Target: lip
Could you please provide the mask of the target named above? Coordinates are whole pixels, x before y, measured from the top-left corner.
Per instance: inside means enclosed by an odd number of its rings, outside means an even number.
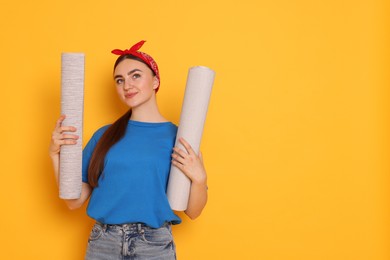
[[[133,93],[129,93],[125,94],[125,98],[129,99],[134,97],[137,93],[135,92]]]

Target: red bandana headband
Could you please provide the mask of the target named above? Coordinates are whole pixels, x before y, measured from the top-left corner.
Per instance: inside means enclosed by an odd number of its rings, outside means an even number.
[[[157,64],[151,56],[143,52],[138,51],[143,45],[146,42],[143,40],[134,45],[129,49],[121,50],[117,49],[113,50],[112,51],[113,54],[122,56],[125,55],[129,54],[139,58],[142,60],[152,69],[156,76],[158,80],[158,85],[155,91],[157,92],[159,88],[160,84],[160,77],[158,68]]]

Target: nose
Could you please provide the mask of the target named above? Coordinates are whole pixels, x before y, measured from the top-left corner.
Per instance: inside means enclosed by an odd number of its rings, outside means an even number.
[[[126,80],[125,78],[125,84],[123,86],[124,89],[126,90],[130,89],[134,87],[131,78],[127,78]]]

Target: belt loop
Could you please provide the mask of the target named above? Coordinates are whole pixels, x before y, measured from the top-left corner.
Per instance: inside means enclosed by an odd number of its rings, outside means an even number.
[[[144,231],[143,227],[141,223],[137,223],[137,229],[139,233],[143,234],[144,232]]]
[[[96,221],[96,224],[100,226],[105,233],[107,229],[107,227],[109,225],[105,224],[104,224],[98,221]]]

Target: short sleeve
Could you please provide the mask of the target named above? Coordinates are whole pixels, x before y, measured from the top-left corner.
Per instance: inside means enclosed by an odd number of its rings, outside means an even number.
[[[104,133],[108,127],[109,126],[105,126],[96,131],[83,150],[82,167],[82,182],[87,183],[88,183],[88,170],[91,158],[97,144],[101,137]]]

